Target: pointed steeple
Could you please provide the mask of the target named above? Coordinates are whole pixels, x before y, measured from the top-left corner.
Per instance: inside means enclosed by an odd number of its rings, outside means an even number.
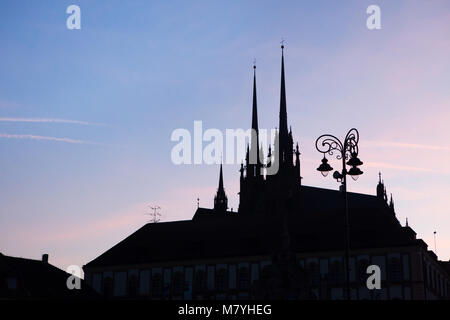
[[[220,165],[220,169],[219,182],[218,191],[224,191],[223,182],[223,173],[222,164]]]
[[[392,211],[394,211],[394,203],[392,193],[390,195],[390,199],[389,206]]]
[[[259,149],[259,131],[258,127],[257,104],[256,81],[256,64],[253,67],[254,72],[253,83],[253,93],[252,116],[252,132],[250,146],[250,164],[254,164],[257,168],[260,162]],[[250,169],[254,171],[258,170]]]
[[[288,134],[287,117],[286,95],[285,82],[284,60],[284,45],[283,43],[281,47],[282,51],[281,70],[281,81],[280,102],[279,127],[280,131],[280,137],[284,137],[283,136]]]
[[[384,199],[384,185],[382,181],[381,174],[381,172],[379,172],[379,181],[376,189],[377,191],[377,198],[382,199],[380,200]]]
[[[216,195],[214,199],[214,210],[217,211],[224,212],[227,210],[228,206],[228,200],[224,190],[223,181],[223,176],[222,163],[220,166],[219,182],[218,189]]]
[[[258,125],[257,106],[257,102],[256,83],[256,65],[253,66],[254,71],[253,84],[253,97],[252,116],[252,129],[258,131]]]

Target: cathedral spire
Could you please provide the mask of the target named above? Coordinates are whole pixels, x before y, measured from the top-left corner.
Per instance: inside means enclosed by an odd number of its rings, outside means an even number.
[[[223,182],[223,175],[222,164],[220,165],[220,169],[219,182],[218,191],[224,191]]]
[[[288,134],[287,123],[287,115],[286,98],[285,81],[284,60],[284,44],[282,44],[281,47],[282,51],[281,72],[281,82],[280,103],[279,125],[280,132],[280,136],[284,136]]]
[[[219,182],[218,189],[216,195],[214,199],[214,210],[217,211],[224,212],[227,210],[228,206],[228,200],[224,190],[223,181],[223,176],[222,163],[220,166]]]
[[[256,84],[256,65],[253,66],[254,71],[253,84],[253,98],[252,117],[252,129],[253,129],[258,132],[258,124],[257,107],[257,103]]]
[[[258,124],[257,107],[257,103],[256,80],[256,65],[253,65],[253,93],[252,116],[252,132],[250,146],[250,163],[255,165],[259,164],[260,160],[259,153],[259,133]]]
[[[389,206],[392,211],[395,211],[393,197],[391,192],[390,197],[390,199]]]
[[[385,189],[383,181],[382,182],[381,172],[379,172],[379,181],[376,189],[377,191],[377,195],[378,199],[382,200],[384,199],[384,195]]]

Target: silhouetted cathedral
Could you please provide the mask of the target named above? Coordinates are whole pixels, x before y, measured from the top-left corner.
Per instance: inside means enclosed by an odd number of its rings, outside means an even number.
[[[275,140],[274,151],[269,147],[268,159],[272,159],[272,152],[277,153],[277,157],[275,157],[278,161],[276,174],[264,177],[262,168],[263,168],[259,138],[257,107],[256,82],[256,72],[254,72],[253,87],[252,128],[256,134],[251,136],[250,146],[247,150],[245,167],[241,165],[240,187],[239,200],[239,213],[245,215],[283,215],[288,214],[299,208],[301,179],[300,172],[300,155],[298,145],[296,147],[294,161],[294,145],[292,135],[292,130],[288,130],[285,84],[284,59],[284,55],[282,52],[281,71],[281,82],[279,126]],[[256,155],[252,162],[251,155]],[[268,165],[269,169],[272,165],[269,161]]]
[[[212,209],[198,207],[192,220],[147,224],[115,246],[84,266],[86,281],[98,292],[107,297],[116,298],[178,299],[342,299],[344,295],[344,215],[343,194],[339,191],[302,185],[299,145],[294,145],[292,130],[288,127],[283,46],[282,45],[279,126],[273,148],[269,147],[267,158],[270,162],[264,164],[259,137],[256,83],[256,67],[253,76],[253,100],[251,126],[253,130],[246,155],[245,164],[241,164],[240,179],[239,208],[237,212],[228,211],[228,199],[225,191],[222,164],[219,173],[219,182]],[[396,217],[392,194],[389,203],[385,186],[380,174],[375,196],[348,192],[350,228],[350,283],[352,299],[449,299],[450,285],[449,271],[450,262],[439,261],[423,240],[416,238],[416,232],[407,224],[403,227]],[[369,290],[366,285],[367,267],[373,263],[381,269],[381,289]],[[270,170],[275,164],[278,168],[275,174],[264,174],[265,170]],[[271,163],[271,158],[278,159],[278,164]]]

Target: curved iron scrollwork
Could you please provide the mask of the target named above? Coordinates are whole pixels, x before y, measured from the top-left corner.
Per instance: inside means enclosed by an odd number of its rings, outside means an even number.
[[[337,152],[336,157],[339,160],[341,160],[343,156],[347,160],[350,155],[354,153],[358,154],[359,150],[358,147],[359,137],[359,133],[356,128],[352,128],[347,134],[343,143],[336,137],[332,135],[328,134],[322,135],[316,140],[316,149],[325,155],[328,154],[333,157],[335,151]]]

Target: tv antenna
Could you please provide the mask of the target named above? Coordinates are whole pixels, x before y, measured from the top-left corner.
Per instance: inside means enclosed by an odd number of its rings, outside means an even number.
[[[434,231],[434,240],[435,254],[437,255],[436,238],[436,236],[437,232],[435,231]]]
[[[149,206],[149,207],[151,211],[152,212],[146,213],[151,216],[150,222],[155,223],[159,222],[160,221],[160,217],[162,216],[160,212],[158,211],[162,208],[159,206]]]

